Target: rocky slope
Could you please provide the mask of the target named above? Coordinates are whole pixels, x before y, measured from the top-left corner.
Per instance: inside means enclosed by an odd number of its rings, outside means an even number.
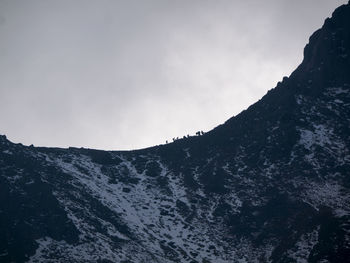
[[[5,136],[0,136],[0,262],[350,262],[350,48],[350,4],[337,8],[331,18],[326,20],[322,28],[314,33],[304,51],[304,59],[300,66],[259,101],[237,116],[204,135],[178,140],[173,143],[137,151],[103,151],[73,148],[65,149],[28,147],[8,141]]]

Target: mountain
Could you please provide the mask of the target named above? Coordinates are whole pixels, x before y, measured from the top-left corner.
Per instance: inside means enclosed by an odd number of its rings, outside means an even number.
[[[25,146],[8,141],[5,136],[0,136],[0,262],[205,262],[350,262],[350,3],[336,9],[331,18],[326,19],[323,27],[313,34],[305,48],[303,61],[297,69],[251,107],[206,134],[178,140],[173,143],[135,151],[104,151],[80,148],[61,149]]]

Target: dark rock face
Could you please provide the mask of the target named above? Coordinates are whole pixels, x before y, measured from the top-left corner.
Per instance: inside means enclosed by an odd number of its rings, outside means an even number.
[[[137,151],[120,152],[70,148],[64,149],[27,147],[9,142],[4,136],[0,136],[0,262],[267,262],[349,262],[350,256],[350,27],[350,4],[338,8],[322,28],[314,33],[304,51],[304,60],[298,68],[250,108],[205,135],[182,139],[170,144]]]

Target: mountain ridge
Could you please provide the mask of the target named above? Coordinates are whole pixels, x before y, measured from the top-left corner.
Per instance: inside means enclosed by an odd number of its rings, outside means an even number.
[[[131,151],[107,151],[79,148],[59,148],[29,147],[9,142],[3,135],[0,140],[0,262],[238,262],[347,262],[350,257],[350,140],[350,3],[337,8],[321,29],[313,34],[304,50],[304,59],[297,69],[252,106],[204,135],[178,140],[170,144]]]

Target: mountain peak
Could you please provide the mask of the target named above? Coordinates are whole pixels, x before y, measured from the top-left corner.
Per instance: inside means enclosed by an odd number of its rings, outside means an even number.
[[[205,135],[183,139],[167,145],[135,151],[121,152],[71,148],[65,149],[18,146],[0,137],[0,262],[168,262],[269,262],[273,263],[288,262],[348,262],[350,257],[350,113],[349,30],[350,4],[338,8],[322,27],[312,35],[304,51],[305,56],[300,66],[259,101],[235,117]]]
[[[327,18],[322,28],[313,33],[304,49],[304,58],[301,64],[291,76],[297,79],[310,72],[313,76],[320,78],[325,78],[325,74],[328,81],[330,79],[345,80],[349,81],[350,75],[350,4],[339,6],[335,11],[334,11],[331,18]]]

